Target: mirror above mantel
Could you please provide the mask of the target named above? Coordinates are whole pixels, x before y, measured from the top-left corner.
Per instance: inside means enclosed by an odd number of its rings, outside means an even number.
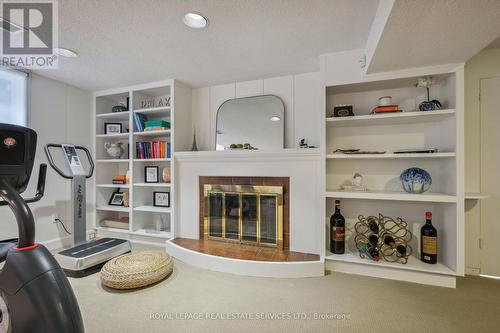
[[[283,101],[278,97],[274,95],[259,96],[231,99],[224,102],[219,108],[217,113],[216,132],[216,145],[215,149],[219,151],[224,150],[275,150],[284,148],[284,136],[285,110]]]

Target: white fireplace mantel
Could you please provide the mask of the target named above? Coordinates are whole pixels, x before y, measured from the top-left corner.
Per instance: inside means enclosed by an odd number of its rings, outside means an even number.
[[[311,149],[286,149],[275,151],[219,151],[179,152],[174,154],[174,160],[176,164],[176,173],[175,178],[176,184],[175,203],[176,211],[174,233],[173,238],[182,238],[199,239],[199,176],[262,177],[290,177],[290,251],[318,254],[323,262],[324,250],[324,224],[322,192],[324,185],[320,183],[323,178],[319,176],[323,171],[320,150],[316,148]],[[275,265],[281,267],[287,267],[288,273],[290,269],[297,269],[296,275],[313,276],[323,272],[323,268],[317,261],[312,272],[308,267],[305,271],[300,265]],[[257,271],[253,273],[246,271],[246,275],[255,275],[266,276],[270,271],[266,268],[261,272]],[[226,271],[235,272],[228,267]],[[191,264],[196,264],[194,258]],[[250,265],[248,269],[253,270]]]
[[[216,162],[225,161],[233,161],[237,162],[242,161],[249,161],[253,162],[266,161],[275,161],[306,160],[320,160],[320,153],[319,148],[307,148],[302,149],[292,149],[270,150],[265,151],[257,150],[238,150],[216,151],[177,152],[174,155],[175,160],[179,162],[207,162],[212,161]]]

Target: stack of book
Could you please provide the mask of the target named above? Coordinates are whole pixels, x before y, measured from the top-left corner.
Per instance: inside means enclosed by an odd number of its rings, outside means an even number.
[[[391,112],[402,112],[402,111],[399,105],[388,105],[386,106],[378,106],[372,109],[372,114],[384,113]]]
[[[126,175],[115,175],[113,179],[112,180],[112,184],[126,184]]]
[[[153,120],[151,121],[146,121],[144,130],[145,132],[154,131],[161,131],[170,129],[170,122],[162,120]]]
[[[162,141],[150,141],[146,142],[136,142],[136,155],[138,159],[147,159],[166,158],[170,158],[171,152],[171,147],[170,142]]]

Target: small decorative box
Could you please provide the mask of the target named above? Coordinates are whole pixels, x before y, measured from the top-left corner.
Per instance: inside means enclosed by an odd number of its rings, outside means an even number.
[[[333,117],[345,117],[354,116],[353,109],[353,105],[349,105],[345,104],[346,105],[336,105],[334,106],[334,110]]]

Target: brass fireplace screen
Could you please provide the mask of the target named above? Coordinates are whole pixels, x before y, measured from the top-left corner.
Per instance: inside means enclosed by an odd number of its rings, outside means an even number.
[[[272,247],[283,248],[283,188],[279,186],[226,185],[218,185],[204,184],[204,211],[203,215],[204,227],[204,239]]]

